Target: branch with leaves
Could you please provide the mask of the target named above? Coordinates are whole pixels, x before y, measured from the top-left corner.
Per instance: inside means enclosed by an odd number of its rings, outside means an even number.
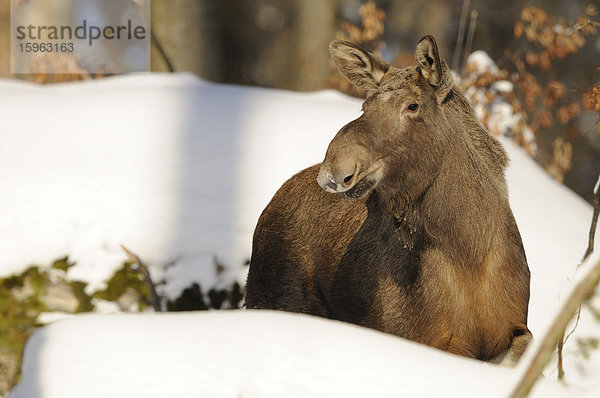
[[[140,273],[145,284],[149,292],[150,296],[151,303],[155,311],[161,312],[162,310],[160,299],[156,291],[155,285],[153,282],[148,268],[142,260],[135,254],[123,245],[119,245],[122,249],[127,255],[131,263],[138,267],[134,270]]]

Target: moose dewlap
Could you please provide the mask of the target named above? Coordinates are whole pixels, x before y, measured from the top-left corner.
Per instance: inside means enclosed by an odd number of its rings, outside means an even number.
[[[369,91],[360,117],[344,126],[330,143],[323,163],[301,171],[282,186],[263,212],[256,227],[247,286],[246,307],[294,311],[355,323],[393,334],[464,356],[514,365],[532,338],[527,326],[530,275],[520,235],[508,202],[504,173],[507,157],[499,142],[490,135],[477,119],[471,106],[459,89],[453,85],[448,66],[440,56],[434,37],[426,36],[418,43],[415,54],[418,65],[400,69],[350,43],[336,40],[330,44],[330,53],[339,71],[353,84]]]

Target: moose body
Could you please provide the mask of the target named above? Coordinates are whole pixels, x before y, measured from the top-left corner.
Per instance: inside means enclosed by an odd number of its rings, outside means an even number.
[[[526,325],[529,296],[529,271],[519,232],[509,206],[504,175],[507,157],[500,144],[479,124],[471,106],[457,87],[453,86],[447,65],[440,56],[434,38],[427,36],[419,42],[415,55],[419,65],[400,69],[350,43],[335,40],[329,47],[337,68],[354,84],[369,91],[361,116],[343,127],[330,143],[323,163],[301,171],[282,186],[260,216],[254,235],[246,298],[246,307],[283,310],[311,314],[367,326],[461,355],[514,365],[532,337]]]

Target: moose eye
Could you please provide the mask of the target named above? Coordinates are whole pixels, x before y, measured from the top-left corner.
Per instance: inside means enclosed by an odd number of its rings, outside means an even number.
[[[407,106],[407,110],[411,112],[415,112],[418,108],[418,104],[414,103],[411,104]]]

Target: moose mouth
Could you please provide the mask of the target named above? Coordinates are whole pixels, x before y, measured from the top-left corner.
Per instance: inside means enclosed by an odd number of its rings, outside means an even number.
[[[376,180],[371,178],[363,178],[356,183],[353,187],[348,190],[343,192],[346,197],[350,199],[359,199],[369,192],[374,188],[376,184]]]
[[[352,199],[358,199],[362,197],[374,189],[380,179],[376,175],[381,171],[382,167],[375,167],[369,170],[361,176],[356,173],[352,176],[350,176],[350,180],[355,180],[353,186],[347,190],[343,192],[346,197]]]

